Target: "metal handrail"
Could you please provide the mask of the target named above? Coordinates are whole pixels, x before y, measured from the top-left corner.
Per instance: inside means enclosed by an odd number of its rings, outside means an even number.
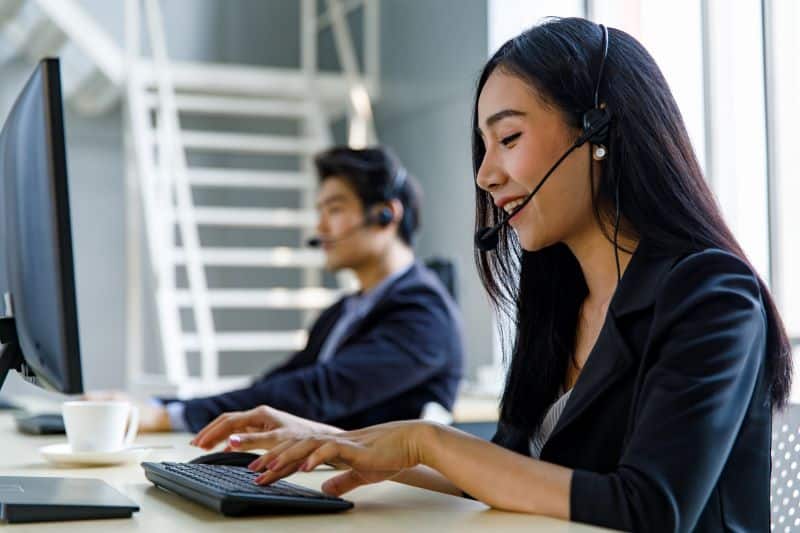
[[[180,137],[180,128],[174,86],[171,78],[161,9],[158,0],[145,0],[145,13],[157,80],[160,112],[158,126],[164,207],[172,207],[171,193],[174,189],[177,211],[177,216],[187,260],[186,265],[191,296],[194,301],[194,316],[201,343],[201,378],[210,382],[218,376],[218,353],[214,332],[214,325],[207,293],[207,282],[199,251],[200,244],[196,220],[194,215],[191,189],[187,175],[186,155]]]
[[[351,34],[346,19],[345,10],[340,0],[326,0],[336,48],[340,63],[346,80],[350,89],[349,107],[349,122],[348,143],[351,147],[360,148],[376,142],[377,138],[370,98],[359,69]],[[368,4],[364,3],[365,9]]]

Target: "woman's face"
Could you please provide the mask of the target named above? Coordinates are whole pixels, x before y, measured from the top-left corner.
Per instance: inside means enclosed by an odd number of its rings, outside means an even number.
[[[533,190],[550,168],[574,142],[580,131],[568,125],[560,111],[544,102],[530,85],[515,76],[496,69],[489,77],[479,96],[478,105],[478,125],[486,152],[477,174],[477,185],[490,194],[495,204],[508,212]],[[592,188],[590,180],[590,147],[588,143],[575,150],[563,161],[529,203],[509,221],[524,250],[535,251],[560,242],[566,242],[579,237],[596,223],[592,206]]]

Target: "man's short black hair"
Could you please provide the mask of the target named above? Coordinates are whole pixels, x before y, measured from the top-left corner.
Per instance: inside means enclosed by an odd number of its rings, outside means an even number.
[[[398,160],[388,149],[381,147],[374,147],[363,149],[352,149],[348,147],[334,147],[315,156],[315,163],[320,183],[331,177],[338,177],[346,181],[353,189],[362,202],[366,210],[377,204],[396,199],[402,203],[404,210],[403,217],[398,227],[398,235],[409,246],[413,245],[415,235],[420,225],[421,190],[417,182],[405,169]]]

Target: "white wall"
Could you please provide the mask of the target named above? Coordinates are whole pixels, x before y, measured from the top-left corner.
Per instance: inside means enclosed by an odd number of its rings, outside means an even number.
[[[477,277],[472,255],[474,219],[474,182],[472,174],[470,139],[472,104],[477,76],[486,58],[486,0],[437,0],[433,2],[409,2],[405,0],[383,0],[381,6],[381,45],[382,99],[375,105],[378,134],[383,143],[393,148],[408,168],[420,181],[424,189],[423,227],[418,247],[419,256],[441,255],[455,260],[459,277],[459,304],[465,319],[468,376],[474,376],[476,368],[492,360],[491,317],[484,292]]]
[[[425,188],[424,227],[419,245],[420,256],[440,255],[455,258],[459,269],[461,306],[466,316],[468,368],[491,360],[489,314],[472,262],[472,181],[469,148],[469,117],[475,77],[486,56],[486,0],[439,0],[430,3],[382,0],[382,51],[383,99],[375,106],[380,138],[394,148]],[[85,386],[90,389],[124,387],[125,307],[124,185],[121,120],[119,110],[102,117],[82,117],[68,110],[65,121],[81,343]],[[223,61],[292,66],[299,60],[297,36],[298,4],[295,0],[171,0],[164,5],[170,54],[180,59]],[[16,62],[1,67],[0,118],[4,116],[32,69],[31,64]],[[83,4],[121,44],[123,25],[120,3],[103,0],[82,0]],[[158,340],[155,319],[151,316],[144,344],[153,360],[158,360]],[[336,66],[329,36],[321,36],[320,62],[324,69]],[[237,371],[261,372],[276,361],[253,358],[241,360]],[[22,385],[11,379],[4,391],[12,393]],[[360,42],[360,31],[355,31],[354,40]]]

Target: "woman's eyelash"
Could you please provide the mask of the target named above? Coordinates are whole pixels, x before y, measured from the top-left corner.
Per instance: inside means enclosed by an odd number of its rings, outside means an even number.
[[[507,146],[516,140],[521,136],[521,132],[516,133],[503,138],[500,142],[504,145]]]

